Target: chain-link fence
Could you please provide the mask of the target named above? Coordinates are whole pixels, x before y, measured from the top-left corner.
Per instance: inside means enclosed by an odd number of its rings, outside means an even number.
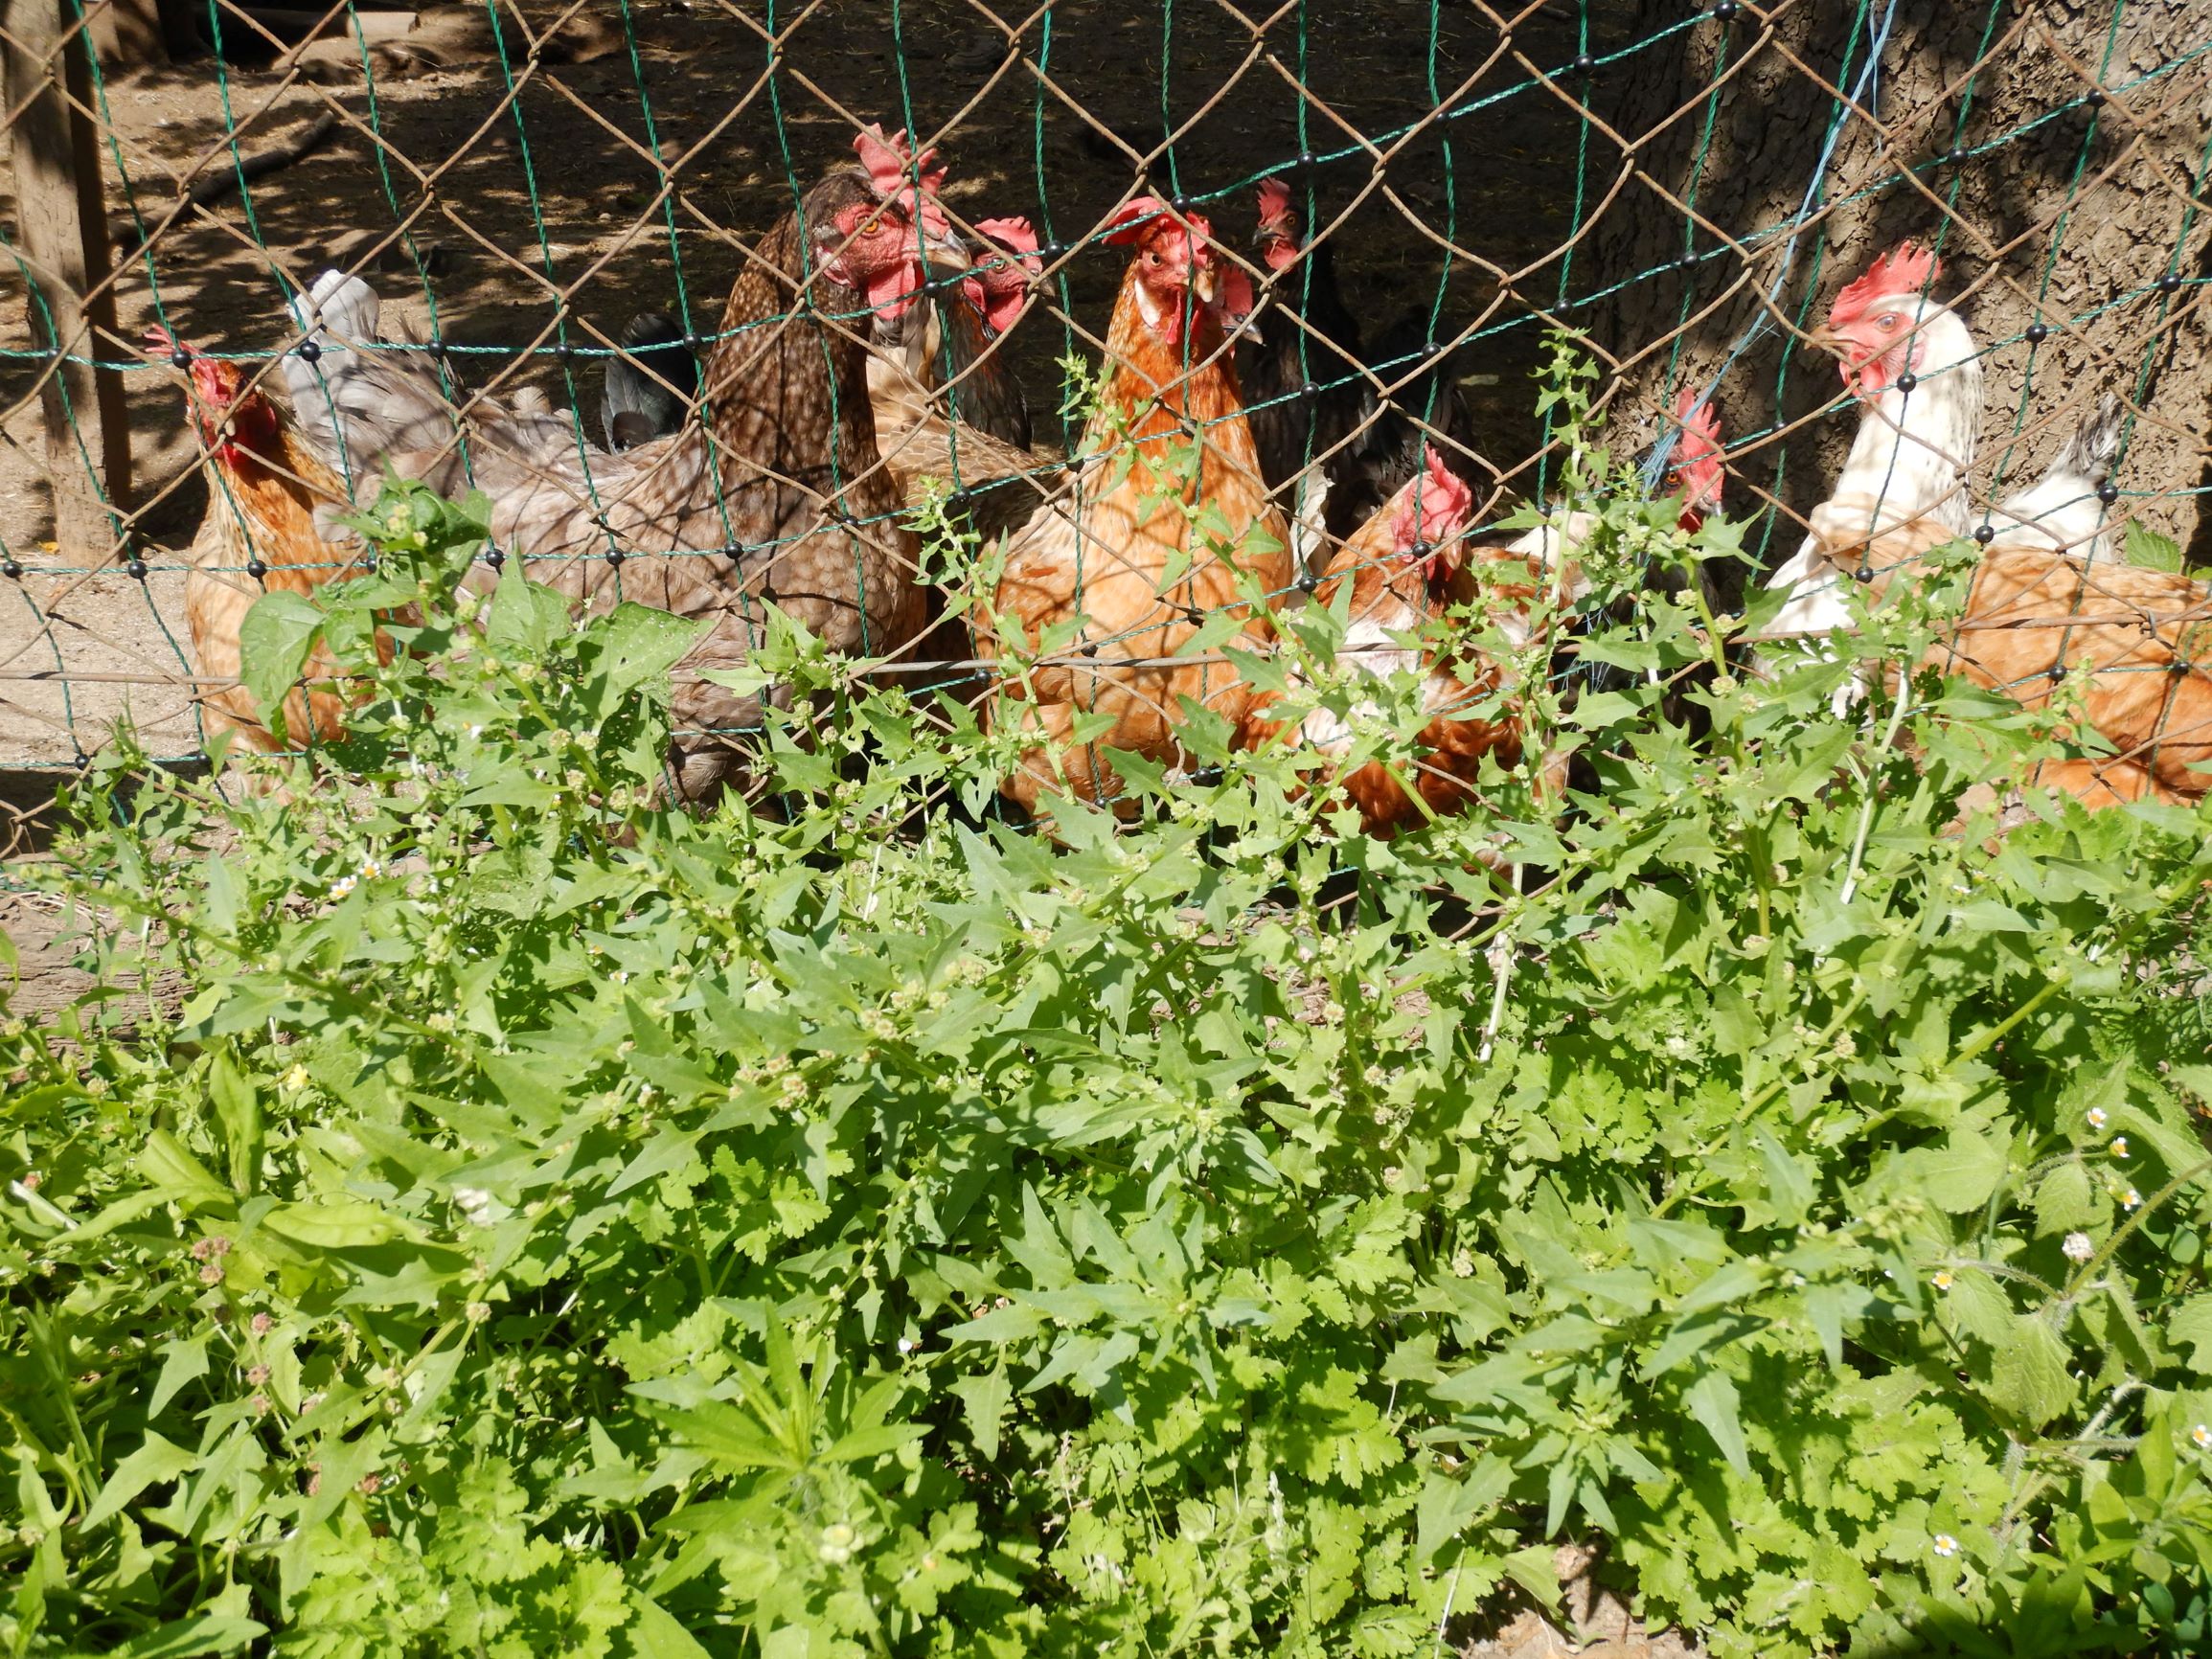
[[[1830,579],[1882,574],[1950,534],[2062,562],[2023,573],[1980,620],[2003,641],[1985,678],[2046,695],[2080,648],[2163,688],[2112,745],[2148,768],[2139,789],[2192,795],[2198,667],[2204,592],[2180,573],[2206,552],[2203,183],[2212,149],[2212,20],[2181,0],[2081,7],[1557,0],[1523,9],[1303,0],[1264,7],[894,0],[886,7],[690,0],[300,11],[148,0],[11,0],[0,16],[14,168],[0,518],[0,761],[18,843],[51,786],[129,722],[153,755],[189,765],[235,704],[239,619],[265,588],[310,584],[358,558],[328,509],[371,494],[385,467],[491,496],[499,552],[593,604],[626,596],[717,620],[709,661],[742,656],[771,598],[844,648],[946,685],[988,684],[999,652],[941,621],[907,522],[938,480],[986,534],[1012,532],[1010,568],[1060,534],[1077,575],[1058,600],[983,604],[1036,630],[1083,611],[1062,678],[1174,662],[1232,588],[1129,553],[1143,524],[1108,524],[1063,400],[1067,358],[1131,368],[1125,312],[1168,343],[1146,411],[1197,440],[1201,494],[1224,490],[1288,545],[1265,597],[1287,600],[1439,455],[1481,525],[1554,485],[1556,447],[1531,382],[1548,328],[1577,330],[1604,369],[1601,398],[1660,494],[1685,411],[1718,414],[1725,497],[1757,573],[1786,566],[1811,526]],[[1854,342],[1837,294],[1908,237],[1943,261],[1891,259],[1892,285],[1923,298],[1904,358]],[[308,459],[274,465],[306,517],[255,511],[222,452],[270,459],[258,396]],[[1902,435],[1858,499],[1846,445],[1902,410]],[[677,709],[699,729],[741,728],[748,710],[718,692]],[[1182,284],[1147,291],[1129,270],[1162,253]],[[1197,396],[1233,361],[1239,407]],[[1965,343],[1931,362],[1939,307]],[[1821,343],[1858,366],[1849,399]],[[1143,590],[1116,625],[1110,587]]]

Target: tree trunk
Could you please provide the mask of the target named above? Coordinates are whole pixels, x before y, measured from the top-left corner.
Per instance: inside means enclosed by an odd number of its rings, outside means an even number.
[[[1969,322],[1984,349],[1990,398],[1971,485],[1977,503],[2024,488],[2108,390],[2135,411],[2115,478],[2123,492],[2112,509],[2204,556],[2212,553],[2212,520],[2192,489],[2212,482],[2203,443],[2212,371],[2205,359],[2209,214],[2190,202],[2204,178],[2212,57],[2183,58],[2209,38],[2203,8],[2193,0],[1949,6],[1873,0],[1866,7],[1778,0],[1735,6],[1602,73],[1593,104],[1634,149],[1635,175],[1591,238],[1602,286],[1630,284],[1595,309],[1593,338],[1620,360],[1628,416],[1648,420],[1684,386],[1711,389],[1733,457],[1727,509],[1738,516],[1780,503],[1745,544],[1769,568],[1795,550],[1799,519],[1826,496],[1856,424],[1849,413],[1818,414],[1841,390],[1834,360],[1808,352],[1795,333],[1821,323],[1836,291],[1904,238],[1936,242],[1945,263],[1934,292]],[[1682,18],[1680,0],[1637,0],[1634,40]],[[1869,39],[1887,11],[1892,23],[1869,76]]]

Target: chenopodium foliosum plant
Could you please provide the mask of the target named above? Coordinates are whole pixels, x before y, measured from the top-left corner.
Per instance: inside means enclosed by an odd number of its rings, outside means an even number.
[[[2212,866],[2201,815],[2037,801],[2002,839],[1974,788],[2023,777],[2048,738],[2014,707],[1919,671],[1957,580],[1894,585],[1853,647],[1762,667],[1693,577],[1738,535],[1717,520],[1688,537],[1603,454],[1579,379],[1553,381],[1596,589],[1513,680],[1544,741],[1574,749],[1570,788],[1371,841],[1312,771],[1224,747],[1186,778],[1130,766],[1131,814],[1065,807],[1048,842],[990,811],[997,756],[951,699],[858,687],[796,630],[778,628],[750,672],[806,693],[764,714],[761,793],[698,815],[665,803],[666,684],[689,625],[632,606],[581,621],[510,564],[489,601],[455,589],[482,518],[397,485],[369,517],[378,571],[263,627],[323,638],[364,692],[342,743],[241,790],[114,761],[88,773],[53,872],[104,989],[51,1027],[10,1021],[0,1435],[12,1461],[0,1636],[15,1653],[1433,1653],[1525,1598],[1555,1606],[1558,1545],[1719,1653],[2191,1651],[2201,1642],[2212,1528],[2206,1020],[2195,933]],[[1310,695],[1373,706],[1360,753],[1411,761],[1410,687],[1354,675],[1317,605],[1285,626]],[[272,702],[307,656],[253,667]],[[1868,695],[1838,716],[1831,693],[1861,665]],[[1478,605],[1462,640],[1504,643]]]

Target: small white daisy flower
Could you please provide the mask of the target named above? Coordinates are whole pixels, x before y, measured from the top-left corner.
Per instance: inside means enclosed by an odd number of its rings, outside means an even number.
[[[1953,1536],[1946,1533],[1939,1533],[1932,1537],[1931,1544],[1935,1554],[1940,1557],[1949,1558],[1956,1556],[1960,1548],[1959,1541]]]
[[[898,1351],[902,1354],[911,1352],[916,1345],[910,1338],[901,1337],[897,1342]]]
[[[1951,1288],[1955,1282],[1952,1274],[1947,1269],[1939,1269],[1932,1275],[1931,1282],[1937,1290],[1946,1291]]]
[[[2107,1112],[2101,1107],[2091,1107],[2087,1114],[2087,1123],[2092,1130],[2102,1130],[2109,1120]]]
[[[360,878],[366,880],[374,880],[381,875],[381,866],[378,860],[372,856],[364,860],[359,872]]]
[[[2131,1211],[2140,1206],[2143,1200],[2138,1191],[2131,1187],[2126,1191],[2121,1199],[2124,1208]]]
[[[2126,1136],[2117,1136],[2111,1142],[2109,1148],[2110,1154],[2116,1158],[2126,1158],[2129,1154],[2128,1142]]]
[[[2212,1427],[2200,1422],[2191,1429],[2191,1439],[2200,1449],[2212,1450]]]
[[[472,739],[481,739],[483,728],[481,723],[471,723],[467,729],[467,735]]]
[[[2063,1252],[2068,1259],[2078,1262],[2087,1261],[2094,1253],[2094,1244],[2087,1234],[2081,1232],[2071,1232],[2064,1238],[2062,1247]]]
[[[338,878],[332,885],[331,890],[333,897],[342,898],[350,894],[357,884],[354,876],[349,875]]]

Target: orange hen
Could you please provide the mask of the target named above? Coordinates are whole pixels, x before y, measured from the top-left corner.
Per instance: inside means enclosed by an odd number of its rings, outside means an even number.
[[[1089,460],[1072,501],[1043,506],[1010,538],[1002,580],[978,626],[978,655],[995,662],[1016,638],[1034,648],[1048,631],[1081,621],[1071,643],[1027,672],[1006,675],[989,716],[1038,739],[1003,792],[1028,809],[1048,789],[1093,801],[1111,797],[1118,784],[1101,751],[1109,746],[1179,765],[1184,699],[1238,721],[1252,693],[1221,661],[1174,661],[1208,616],[1241,607],[1240,578],[1249,574],[1272,604],[1293,580],[1286,528],[1266,495],[1224,334],[1251,310],[1249,281],[1210,243],[1208,223],[1198,215],[1172,216],[1154,197],[1139,197],[1115,212],[1106,240],[1137,250],[1119,291],[1106,344],[1111,370],[1082,448]],[[1240,643],[1252,646],[1272,637],[1266,609],[1245,611]],[[1071,742],[1076,719],[1091,712],[1112,716],[1111,728],[1088,742]],[[1196,444],[1196,467],[1177,466],[1174,454]]]
[[[186,619],[200,674],[211,680],[236,679],[240,671],[239,629],[253,604],[269,589],[304,593],[351,572],[363,550],[348,532],[333,532],[332,515],[348,509],[345,481],[296,439],[281,410],[260,389],[247,387],[241,365],[198,354],[159,328],[148,331],[148,355],[186,364],[187,397],[207,458],[210,505],[190,551],[184,596]],[[332,740],[342,734],[345,709],[358,698],[336,688],[334,661],[319,646],[306,666],[302,684],[284,702],[284,718],[289,741]],[[242,684],[204,692],[201,699],[210,724],[236,731],[264,752],[282,747]],[[379,651],[389,661],[390,643],[379,638]]]
[[[1365,672],[1380,676],[1415,667],[1424,668],[1423,709],[1433,716],[1417,739],[1418,753],[1408,766],[1371,759],[1334,781],[1359,813],[1364,832],[1382,837],[1465,808],[1472,802],[1484,758],[1509,768],[1520,761],[1524,722],[1505,691],[1507,671],[1496,662],[1473,652],[1426,650],[1415,636],[1480,596],[1526,604],[1554,580],[1530,547],[1486,548],[1466,538],[1472,494],[1430,449],[1425,473],[1409,482],[1342,546],[1316,596],[1320,604],[1335,604],[1349,583],[1349,625],[1342,648]],[[1245,713],[1237,737],[1241,748],[1279,742],[1311,752],[1321,763],[1342,760],[1355,746],[1358,708],[1349,721],[1327,710],[1314,710],[1295,725],[1270,717],[1277,697],[1263,693]],[[1500,616],[1500,629],[1517,646],[1534,638],[1525,613]],[[1564,758],[1545,761],[1539,789],[1552,797],[1563,786]]]

